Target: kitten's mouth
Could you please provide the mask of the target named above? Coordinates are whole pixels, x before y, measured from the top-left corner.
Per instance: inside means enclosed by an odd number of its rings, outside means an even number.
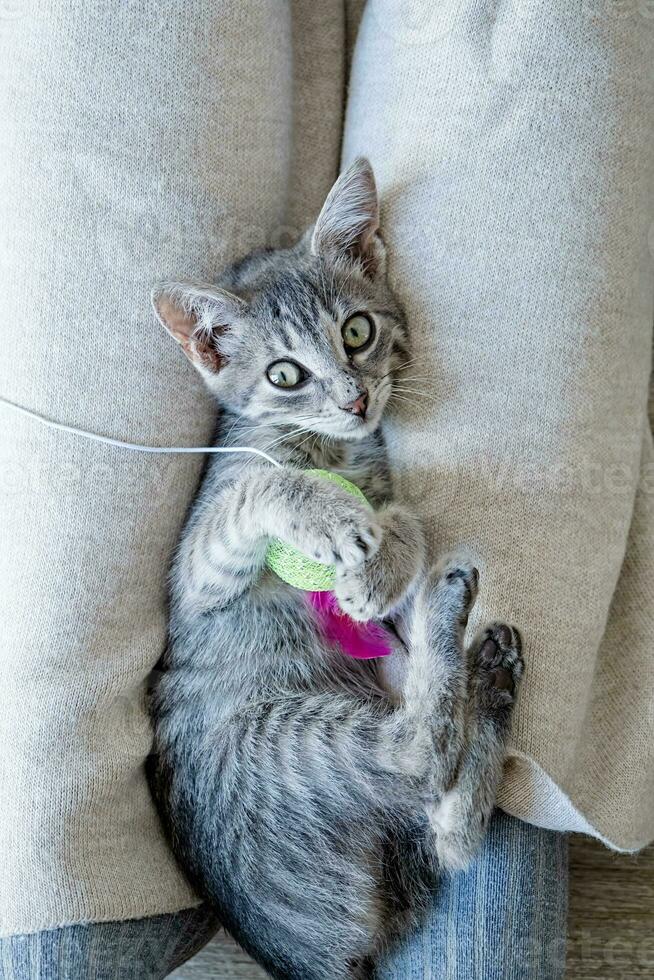
[[[383,413],[388,400],[383,392],[377,394],[367,407],[365,416],[352,414],[340,409],[334,412],[335,405],[329,414],[315,420],[315,431],[319,434],[345,441],[359,441],[370,435],[379,427]]]
[[[342,429],[342,438],[356,440],[364,437],[372,432],[379,426],[381,418],[381,410],[376,406],[367,412],[365,417],[350,417],[346,424]]]

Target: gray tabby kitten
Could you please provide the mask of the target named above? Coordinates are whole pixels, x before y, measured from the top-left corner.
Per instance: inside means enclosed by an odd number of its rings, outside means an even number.
[[[369,162],[359,158],[336,182],[315,225],[293,249],[257,252],[227,270],[218,285],[175,284],[155,292],[155,312],[195,365],[221,407],[217,444],[260,446],[285,464],[281,470],[252,455],[212,456],[181,540],[172,572],[170,639],[151,696],[156,739],[149,767],[151,786],[176,855],[201,895],[216,907],[227,929],[274,978],[329,980],[371,976],[375,959],[386,944],[421,913],[440,869],[461,869],[474,855],[493,807],[515,693],[522,669],[518,632],[503,624],[491,625],[464,651],[462,634],[477,591],[478,571],[465,561],[450,559],[426,569],[424,539],[417,517],[393,501],[380,425],[396,372],[407,359],[408,339],[403,316],[386,280],[374,177]],[[355,620],[385,619],[394,629],[396,652],[378,661],[357,661],[328,646],[303,595],[265,569],[266,546],[273,535],[336,567],[336,593],[341,605]],[[303,472],[319,466],[344,475],[363,490],[374,511],[333,484]]]

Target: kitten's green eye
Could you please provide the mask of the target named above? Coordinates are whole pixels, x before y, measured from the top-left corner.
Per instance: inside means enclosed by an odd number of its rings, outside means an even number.
[[[374,330],[372,322],[367,316],[360,314],[356,314],[348,319],[342,327],[342,335],[344,344],[347,349],[356,351],[360,351],[370,344],[374,335]]]
[[[270,365],[267,369],[267,377],[273,385],[283,388],[292,388],[297,386],[304,378],[303,372],[295,362],[280,360]]]

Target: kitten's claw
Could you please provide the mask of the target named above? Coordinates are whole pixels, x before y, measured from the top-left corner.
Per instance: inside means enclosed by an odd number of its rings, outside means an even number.
[[[362,523],[355,519],[346,520],[338,527],[333,528],[330,535],[335,545],[332,549],[331,563],[335,564],[337,568],[357,568],[376,553],[380,545],[382,532],[378,523],[372,514]]]

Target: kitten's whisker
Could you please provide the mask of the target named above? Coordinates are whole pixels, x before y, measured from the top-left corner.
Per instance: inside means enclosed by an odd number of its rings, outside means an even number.
[[[265,452],[285,442],[292,443],[293,438],[306,432],[313,431],[309,429],[297,427],[291,431],[282,433],[265,445]]]
[[[393,369],[380,376],[383,380],[390,377],[399,381],[418,381],[430,384],[435,384],[433,376],[427,375],[402,375],[398,369]]]
[[[420,354],[414,354],[413,357],[409,357],[404,361],[402,361],[402,367],[406,367],[409,364],[415,364],[416,360],[417,361],[423,360]]]
[[[296,426],[290,430],[282,433],[271,442],[268,444],[268,448],[284,441],[289,441],[298,435],[314,431],[306,426]]]
[[[418,387],[414,384],[406,384],[401,380],[395,380],[391,382],[398,390],[403,389],[416,391],[420,392],[424,392],[430,389],[425,389],[422,385]]]
[[[401,368],[393,368],[380,377],[386,378],[391,377],[396,378],[396,377],[400,378],[404,376],[401,375]],[[434,379],[428,378],[429,381]]]
[[[389,402],[397,402],[397,401],[409,404],[410,405],[415,406],[416,403],[414,399],[395,393],[394,392],[392,396],[389,400]]]
[[[317,434],[312,431],[310,431],[308,435],[302,440],[293,447],[296,451],[300,449],[307,441]]]
[[[393,391],[401,391],[406,393],[410,395],[416,395],[420,398],[431,398],[431,392],[427,391],[423,391],[418,388],[405,388],[401,386],[393,385]]]
[[[417,355],[407,359],[395,368],[399,370],[413,364],[421,358]]]

